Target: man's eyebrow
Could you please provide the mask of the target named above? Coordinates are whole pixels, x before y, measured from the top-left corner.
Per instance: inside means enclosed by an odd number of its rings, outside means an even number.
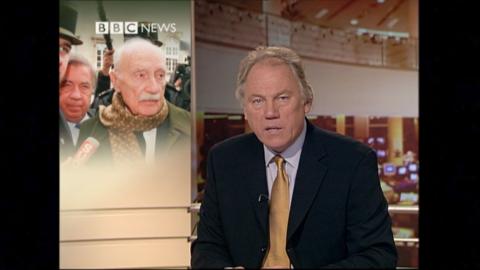
[[[256,98],[257,97],[264,98],[264,96],[259,94],[253,94],[248,97],[249,98]]]
[[[135,68],[133,71],[134,73],[139,72],[143,72],[147,71],[147,69],[142,67],[137,67],[139,68]]]
[[[286,94],[291,94],[292,92],[293,91],[289,89],[285,89],[283,90],[274,96],[276,96],[276,97]]]
[[[60,45],[60,46],[64,46],[69,48],[70,50],[72,47],[72,45],[70,43],[66,42],[62,42]]]
[[[67,79],[65,79],[61,81],[60,85],[62,86],[66,84],[67,83],[72,83],[72,81]]]

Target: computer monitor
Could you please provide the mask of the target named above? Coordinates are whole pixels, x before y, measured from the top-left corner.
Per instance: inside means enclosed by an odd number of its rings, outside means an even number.
[[[411,172],[417,172],[418,168],[418,167],[416,163],[412,163],[408,165],[408,170]]]
[[[400,175],[405,175],[407,172],[407,168],[405,166],[401,166],[397,168],[397,174]]]
[[[373,137],[369,137],[367,140],[367,144],[372,145],[374,144],[375,139]]]
[[[409,178],[410,178],[411,181],[416,182],[418,181],[418,174],[416,173],[411,173]]]
[[[386,144],[385,143],[385,138],[383,137],[377,137],[376,140],[377,144],[382,145]]]
[[[400,195],[400,202],[404,202],[417,203],[418,201],[418,194],[416,193],[411,192],[407,192],[403,193],[403,191]]]
[[[385,158],[386,156],[386,150],[376,150],[377,156],[379,158]]]
[[[384,163],[383,165],[383,169],[384,175],[388,176],[392,176],[396,174],[396,168],[394,164],[388,163]]]

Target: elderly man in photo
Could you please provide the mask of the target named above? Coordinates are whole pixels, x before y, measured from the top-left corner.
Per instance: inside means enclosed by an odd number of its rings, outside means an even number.
[[[89,137],[95,138],[101,145],[88,162],[100,161],[105,164],[111,163],[118,164],[141,161],[152,162],[158,158],[163,157],[180,152],[189,153],[190,149],[190,113],[171,104],[165,100],[164,95],[166,80],[166,59],[160,48],[149,41],[141,38],[132,38],[116,50],[114,56],[114,69],[109,73],[114,89],[112,104],[105,106],[101,105],[96,117],[90,119],[81,125],[79,140],[81,142]]]

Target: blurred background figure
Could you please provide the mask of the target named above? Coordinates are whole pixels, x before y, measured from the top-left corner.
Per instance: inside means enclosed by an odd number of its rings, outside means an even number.
[[[167,85],[165,93],[165,98],[173,104],[186,110],[190,111],[191,94],[190,87],[191,70],[190,61],[190,57],[188,57],[187,64],[177,64],[175,71],[168,84]]]
[[[88,60],[80,55],[72,54],[68,63],[65,75],[60,85],[59,98],[60,109],[63,114],[72,137],[72,142],[74,146],[76,146],[79,133],[80,123],[88,119],[94,115],[94,112],[89,108],[92,94],[96,81],[95,70]]]
[[[102,92],[106,90],[110,89],[110,81],[109,74],[110,70],[113,66],[113,55],[115,51],[114,49],[110,50],[111,49],[106,48],[103,53],[103,61],[101,70],[98,71],[97,80],[97,86],[95,92],[94,97],[96,97]]]

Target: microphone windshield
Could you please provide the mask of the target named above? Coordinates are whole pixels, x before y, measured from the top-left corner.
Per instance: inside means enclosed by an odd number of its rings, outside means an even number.
[[[95,153],[98,148],[100,144],[97,139],[96,139],[92,137],[88,137],[81,145],[75,154],[73,158],[72,163],[76,166],[82,165],[83,164]]]

